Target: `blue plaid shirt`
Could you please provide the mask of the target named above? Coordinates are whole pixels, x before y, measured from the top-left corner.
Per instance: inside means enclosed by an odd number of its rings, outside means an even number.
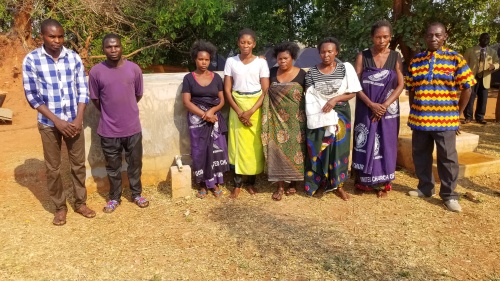
[[[87,104],[89,100],[88,88],[84,70],[84,66],[78,54],[63,47],[57,62],[47,53],[42,46],[27,55],[24,60],[22,65],[23,71],[23,84],[25,93],[27,100],[31,107],[35,109],[42,105],[46,105],[51,112],[61,119],[66,121],[71,122],[76,118],[78,103],[82,103]],[[38,122],[48,126],[54,127],[54,123],[40,113],[38,113]]]

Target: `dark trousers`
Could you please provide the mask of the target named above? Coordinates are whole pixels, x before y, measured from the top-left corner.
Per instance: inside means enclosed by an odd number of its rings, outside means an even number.
[[[412,137],[412,153],[416,176],[419,179],[418,188],[423,194],[430,196],[434,194],[434,186],[435,182],[432,170],[434,143],[436,144],[437,154],[437,164],[438,174],[441,181],[441,186],[439,195],[444,200],[458,199],[458,194],[454,192],[457,182],[459,170],[458,157],[456,147],[456,135],[455,131],[423,131],[413,130]]]
[[[143,153],[142,142],[142,133],[138,133],[129,137],[115,138],[101,137],[101,145],[106,161],[106,168],[110,185],[109,199],[112,200],[121,201],[122,187],[122,177],[121,173],[122,163],[122,152],[125,151],[125,160],[128,165],[127,169],[127,173],[130,185],[131,194],[133,199],[141,195],[142,189],[141,177],[142,171],[142,157]]]
[[[480,121],[484,120],[485,115],[488,96],[488,89],[485,89],[483,83],[483,79],[476,77],[477,83],[472,89],[470,98],[468,103],[464,111],[464,117],[467,119],[472,119],[474,108],[474,102],[477,95],[477,100],[476,109],[474,113],[474,118],[476,121]]]
[[[81,133],[72,138],[65,137],[55,128],[38,123],[38,128],[41,136],[46,167],[47,185],[50,199],[54,202],[57,210],[67,209],[65,196],[60,173],[61,163],[61,148],[63,139],[67,147],[71,171],[71,177],[73,185],[73,192],[75,199],[75,209],[79,209],[82,205],[86,204],[87,196],[87,192],[85,186],[86,171],[85,164],[85,143],[83,134]]]

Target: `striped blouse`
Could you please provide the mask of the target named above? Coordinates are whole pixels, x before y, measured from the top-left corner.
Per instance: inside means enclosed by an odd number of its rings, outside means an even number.
[[[408,121],[408,125],[412,130],[431,131],[442,131],[457,130],[459,127],[459,111],[458,102],[459,100],[458,91],[472,87],[476,82],[472,73],[463,57],[455,51],[442,47],[441,49],[434,52],[427,51],[417,54],[410,62],[406,79],[406,83],[408,90],[415,92],[413,103],[411,107]]]
[[[337,61],[337,65],[334,71],[329,74],[325,74],[319,71],[317,66],[310,68],[305,77],[305,85],[307,89],[312,86],[324,96],[333,97],[338,95],[338,91],[341,85],[346,72],[344,64]]]

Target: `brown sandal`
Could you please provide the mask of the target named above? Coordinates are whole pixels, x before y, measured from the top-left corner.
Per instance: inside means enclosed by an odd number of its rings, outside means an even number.
[[[85,204],[81,206],[74,212],[78,213],[87,218],[94,218],[96,216],[96,212],[89,208],[88,208]]]
[[[66,220],[67,210],[63,209],[55,212],[53,221],[53,225],[60,226],[66,224]]]

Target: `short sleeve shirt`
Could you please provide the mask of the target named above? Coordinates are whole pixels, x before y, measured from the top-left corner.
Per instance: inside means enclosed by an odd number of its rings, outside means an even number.
[[[228,58],[224,70],[224,75],[232,77],[233,81],[233,88],[232,90],[240,92],[255,92],[261,90],[260,78],[268,78],[270,73],[269,72],[269,68],[266,60],[257,57],[251,62],[247,64],[243,64],[238,55]]]
[[[213,78],[211,82],[206,86],[202,86],[197,82],[195,77],[193,73],[188,74],[184,76],[182,87],[182,93],[190,93],[192,97],[208,97],[206,96],[217,98],[220,91],[223,91],[223,83],[221,77],[217,74],[212,72]]]
[[[96,100],[100,100],[101,110],[101,115],[97,131],[98,134],[103,137],[114,138],[128,137],[141,132],[141,126],[139,116],[139,110],[136,98],[143,95],[143,81],[142,72],[139,66],[132,62],[125,60],[123,65],[116,67],[111,67],[104,62],[96,65],[89,71],[89,80],[90,98]]]
[[[414,91],[414,101],[411,107],[408,122],[409,127],[413,130],[430,131],[442,131],[457,130],[459,127],[459,122],[458,91],[472,87],[476,82],[472,73],[463,57],[455,51],[443,47],[435,52],[426,51],[418,54],[410,61],[407,77],[405,77],[407,89]]]

